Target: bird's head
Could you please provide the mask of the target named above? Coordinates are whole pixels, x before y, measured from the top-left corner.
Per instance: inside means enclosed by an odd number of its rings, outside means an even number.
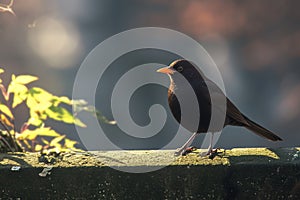
[[[199,79],[202,80],[204,79],[204,76],[202,72],[190,62],[186,60],[182,59],[178,60],[176,60],[173,62],[167,67],[162,68],[157,70],[157,72],[163,73],[169,75],[170,79],[176,82],[176,77],[178,76],[182,76],[190,82],[190,81],[195,80],[199,81]]]

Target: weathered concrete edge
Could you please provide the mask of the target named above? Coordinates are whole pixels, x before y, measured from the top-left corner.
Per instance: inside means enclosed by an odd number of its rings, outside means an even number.
[[[76,198],[111,199],[229,199],[257,199],[300,199],[300,157],[299,148],[284,148],[278,149],[252,148],[250,149],[234,149],[226,151],[212,160],[208,158],[200,158],[196,152],[184,157],[176,157],[173,163],[156,171],[145,173],[127,173],[121,170],[127,167],[137,168],[147,166],[152,166],[154,162],[161,166],[160,158],[172,157],[174,151],[117,151],[74,153],[61,154],[59,160],[52,164],[38,163],[39,155],[35,153],[25,154],[1,154],[0,183],[0,198],[15,198],[72,199]],[[51,173],[44,177],[38,176],[46,166],[53,166]],[[20,165],[22,169],[15,171],[11,170],[13,165]],[[111,163],[115,168],[107,167]]]
[[[97,167],[110,166],[123,167],[134,166],[146,166],[189,165],[222,165],[251,164],[267,165],[274,164],[300,164],[300,147],[295,147],[293,148],[236,148],[228,150],[220,149],[211,160],[209,157],[203,157],[199,156],[200,152],[206,150],[197,150],[185,156],[175,156],[174,154],[175,150],[141,150],[107,151],[77,152],[60,153],[59,155],[41,156],[41,153],[16,153],[0,154],[0,168],[10,168],[11,166],[32,167],[43,167],[51,165],[53,167]]]

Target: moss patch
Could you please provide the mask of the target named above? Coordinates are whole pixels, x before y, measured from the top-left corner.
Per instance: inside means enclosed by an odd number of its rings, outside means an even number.
[[[47,166],[50,164],[55,167],[68,167],[91,166],[156,166],[179,165],[228,165],[253,163],[258,164],[287,163],[292,161],[299,163],[300,161],[300,148],[285,148],[279,149],[257,148],[234,148],[236,149],[226,150],[222,149],[218,150],[218,154],[212,159],[199,156],[199,153],[204,150],[197,150],[185,156],[174,156],[174,150],[142,150],[120,151],[110,151],[88,152],[80,152],[62,153],[57,156],[53,156],[48,162],[44,162],[40,153],[16,153],[0,154],[0,167],[4,167],[18,165],[25,167],[31,166],[36,167],[42,167]]]
[[[244,149],[218,150],[219,154],[212,159],[205,157],[199,157],[200,149],[185,156],[174,157],[174,150],[136,151],[113,151],[66,153],[41,157],[40,153],[20,153],[0,154],[0,171],[1,175],[0,182],[1,187],[0,196],[5,199],[30,199],[34,198],[39,199],[300,199],[300,153],[299,148],[270,149],[266,148],[248,148]],[[48,165],[51,170],[44,176],[40,175]],[[147,173],[135,171],[140,169],[144,170],[151,169],[158,169]],[[21,170],[11,170],[11,167],[17,165],[21,166]],[[136,173],[126,173],[127,168]],[[106,166],[114,166],[112,168]]]

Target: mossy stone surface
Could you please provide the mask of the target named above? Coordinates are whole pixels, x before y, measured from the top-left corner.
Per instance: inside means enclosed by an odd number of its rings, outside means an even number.
[[[222,150],[212,159],[198,156],[200,150],[181,157],[174,157],[174,150],[154,151],[118,151],[96,152],[62,153],[48,162],[43,162],[39,153],[20,153],[0,154],[0,190],[2,198],[41,199],[141,199],[300,199],[300,148],[292,148],[271,149],[263,148],[242,148],[240,149]],[[155,171],[144,173],[129,173],[124,171],[133,170],[150,169],[154,167],[160,168]],[[47,166],[53,167],[50,174],[44,177],[38,175]],[[12,171],[11,166],[21,166],[20,170]]]

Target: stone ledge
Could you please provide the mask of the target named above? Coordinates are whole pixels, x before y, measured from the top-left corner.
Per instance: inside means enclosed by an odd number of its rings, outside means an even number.
[[[41,162],[40,153],[20,153],[0,154],[0,189],[2,198],[13,198],[30,199],[34,198],[51,199],[72,199],[76,198],[117,199],[232,199],[300,199],[300,148],[282,148],[278,149],[256,148],[237,148],[229,150],[219,150],[220,154],[213,159],[199,157],[197,151],[182,157],[173,157],[174,151],[170,150],[130,151],[118,151],[71,153],[62,154],[47,164]],[[123,171],[152,169],[153,167],[162,168],[158,170],[146,173],[128,173]],[[40,172],[46,167],[51,165],[53,167],[50,174],[45,177],[38,176]],[[21,166],[20,170],[12,171],[11,166]]]

